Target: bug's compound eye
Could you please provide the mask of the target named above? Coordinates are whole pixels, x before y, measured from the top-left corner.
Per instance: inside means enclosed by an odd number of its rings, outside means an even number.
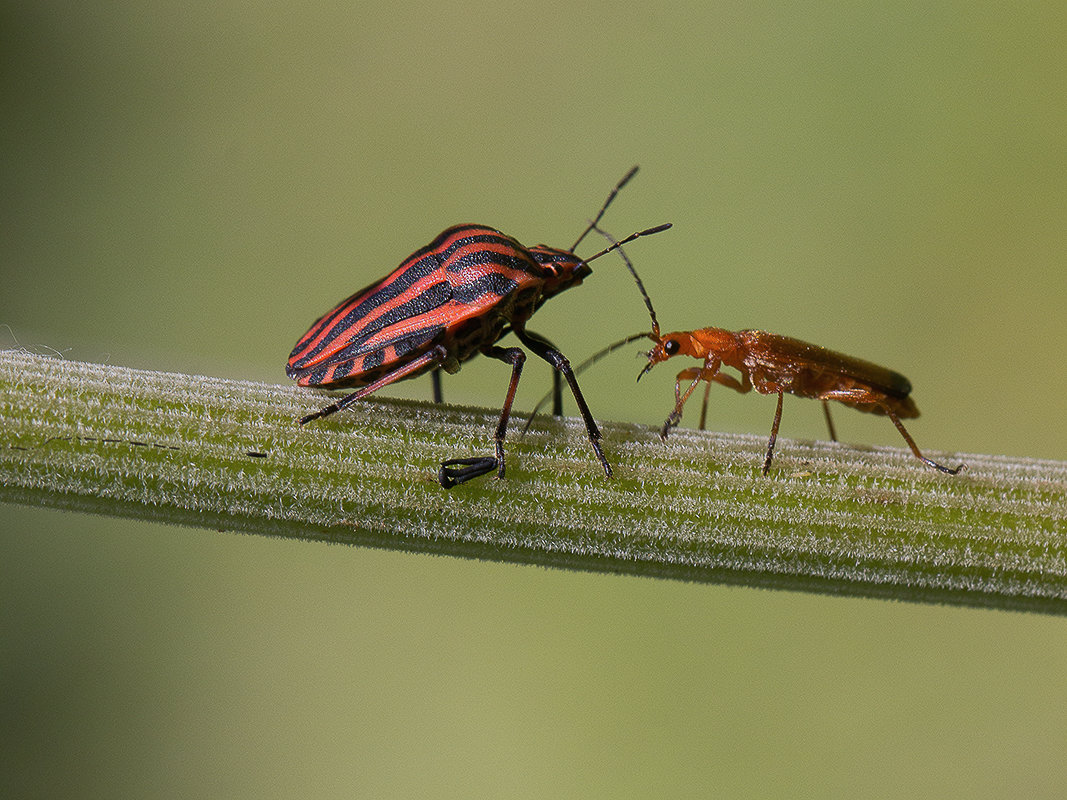
[[[681,349],[681,345],[679,341],[674,339],[668,339],[663,346],[664,353],[668,356],[672,356],[678,353]]]

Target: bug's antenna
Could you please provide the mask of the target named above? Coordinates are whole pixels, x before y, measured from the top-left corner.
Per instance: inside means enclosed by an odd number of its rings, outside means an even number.
[[[597,214],[594,219],[578,238],[569,251],[572,253],[584,239],[596,226],[618,193],[632,178],[637,172],[640,167],[635,165],[612,190],[600,210]]]
[[[636,232],[587,258],[581,259],[583,262],[587,263],[620,248],[624,245],[641,237],[658,233],[670,229],[673,223],[665,223],[640,231]],[[600,230],[595,228],[590,228],[593,229]]]
[[[617,242],[609,233],[598,227],[594,221],[592,228],[613,244],[605,252],[615,249],[624,262],[631,273],[643,298],[650,315],[652,324],[652,334],[656,339],[660,339],[660,328],[653,305],[644,285],[635,268],[623,249],[622,245],[641,235],[658,232],[669,227],[670,224],[638,233],[631,236],[621,242]]]

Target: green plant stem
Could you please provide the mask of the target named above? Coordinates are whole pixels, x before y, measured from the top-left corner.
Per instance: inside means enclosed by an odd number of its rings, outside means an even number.
[[[220,529],[584,569],[877,597],[1067,613],[1067,463],[991,456],[930,454],[947,463],[966,462],[967,471],[953,478],[922,467],[907,450],[781,440],[770,477],[761,475],[765,439],[679,429],[665,444],[652,427],[605,423],[603,443],[616,475],[607,480],[591,452],[580,420],[541,420],[525,437],[509,436],[507,479],[485,478],[446,492],[437,484],[438,463],[450,457],[489,455],[498,412],[373,398],[301,428],[294,420],[328,403],[326,394],[295,387],[135,370],[4,350],[0,356],[0,500]]]

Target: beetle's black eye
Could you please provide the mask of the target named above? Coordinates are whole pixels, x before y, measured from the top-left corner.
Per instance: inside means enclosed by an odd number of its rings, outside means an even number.
[[[664,344],[664,351],[667,356],[672,356],[678,353],[680,349],[680,344],[677,340],[669,339]]]

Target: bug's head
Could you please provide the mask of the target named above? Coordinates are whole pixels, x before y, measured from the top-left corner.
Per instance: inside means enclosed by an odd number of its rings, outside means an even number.
[[[571,252],[545,245],[539,245],[528,249],[530,254],[538,264],[546,270],[543,297],[550,297],[570,287],[579,285],[592,271],[588,263],[575,255]]]

